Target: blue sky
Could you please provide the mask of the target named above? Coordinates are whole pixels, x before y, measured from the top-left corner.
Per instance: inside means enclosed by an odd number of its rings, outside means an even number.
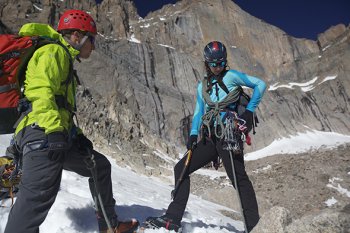
[[[280,28],[293,37],[311,39],[316,40],[318,34],[323,32],[332,26],[342,23],[348,26],[350,22],[350,0],[232,0],[244,10],[252,15]],[[150,11],[154,11],[161,8],[164,4],[172,4],[177,2],[177,0],[133,0],[138,9],[138,13],[141,17],[145,17]],[[98,2],[102,0],[97,0]]]
[[[292,36],[300,38],[306,38],[316,40],[318,34],[323,32],[332,26],[343,23],[348,26],[350,22],[350,0],[270,0],[234,0],[234,2],[240,6],[244,10],[252,15],[280,28]]]

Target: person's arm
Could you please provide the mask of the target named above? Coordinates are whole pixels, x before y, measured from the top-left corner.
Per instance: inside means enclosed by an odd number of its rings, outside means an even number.
[[[264,81],[256,77],[252,76],[236,71],[232,71],[236,78],[234,79],[236,84],[240,86],[245,86],[253,89],[253,93],[249,102],[246,109],[252,112],[254,112],[257,107],[259,104],[263,96],[266,89],[266,85]]]
[[[202,123],[202,119],[201,118],[204,114],[205,103],[204,102],[202,95],[202,83],[199,83],[197,88],[196,103],[195,110],[193,115],[192,126],[191,130],[190,135],[198,135],[199,133],[200,127]]]

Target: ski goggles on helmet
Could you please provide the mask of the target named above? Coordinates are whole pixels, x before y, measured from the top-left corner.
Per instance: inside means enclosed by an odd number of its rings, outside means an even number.
[[[209,67],[219,67],[217,66],[221,67],[225,67],[226,65],[226,61],[221,61],[219,62],[208,62]]]

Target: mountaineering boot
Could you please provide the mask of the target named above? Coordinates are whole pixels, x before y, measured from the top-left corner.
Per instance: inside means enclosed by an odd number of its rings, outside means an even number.
[[[168,230],[172,230],[176,232],[182,232],[181,225],[176,223],[170,218],[165,215],[162,216],[158,217],[148,217],[145,222],[145,228],[151,228],[155,229],[164,228]]]
[[[108,226],[104,218],[99,215],[97,215],[98,220],[99,232],[102,233],[133,233],[137,231],[139,224],[139,223],[136,219],[132,219],[127,221],[118,221],[118,219],[116,215],[112,216],[109,220],[112,227],[113,228],[108,228]]]
[[[136,233],[139,225],[139,223],[136,219],[132,219],[132,220],[120,222],[118,223],[117,227],[115,227],[105,230],[99,231],[102,233]]]

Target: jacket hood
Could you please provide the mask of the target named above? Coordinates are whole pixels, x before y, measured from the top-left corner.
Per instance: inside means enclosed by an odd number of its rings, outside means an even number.
[[[48,37],[53,39],[58,40],[65,46],[67,47],[69,51],[73,58],[79,54],[79,51],[75,49],[63,38],[61,34],[60,34],[50,26],[46,24],[32,23],[27,23],[29,24],[24,24],[21,28],[19,32],[19,36],[39,36]]]

